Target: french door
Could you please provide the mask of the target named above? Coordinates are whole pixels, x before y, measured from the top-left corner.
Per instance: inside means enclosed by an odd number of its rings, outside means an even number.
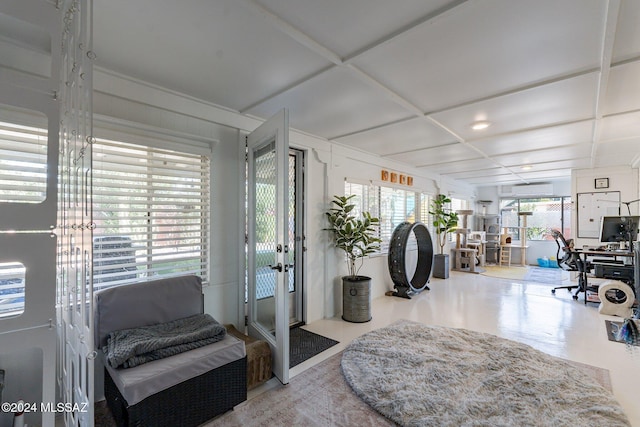
[[[289,189],[288,168],[289,158],[288,135],[288,110],[282,110],[247,136],[248,183],[247,188],[247,236],[248,330],[250,335],[268,342],[271,348],[274,374],[284,384],[289,383],[289,283],[290,255],[289,234]]]

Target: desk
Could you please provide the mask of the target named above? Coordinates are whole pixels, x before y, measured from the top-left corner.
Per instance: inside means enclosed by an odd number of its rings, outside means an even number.
[[[577,295],[581,292],[585,292],[585,296],[584,303],[587,304],[587,296],[586,292],[588,287],[588,275],[589,269],[587,269],[587,265],[588,257],[607,257],[616,259],[619,257],[632,258],[632,264],[634,261],[634,252],[626,251],[602,251],[586,249],[581,250],[575,250],[575,251],[581,259],[583,267],[579,274],[580,274],[579,281],[579,287],[575,299],[577,299]],[[638,298],[637,294],[635,298]]]

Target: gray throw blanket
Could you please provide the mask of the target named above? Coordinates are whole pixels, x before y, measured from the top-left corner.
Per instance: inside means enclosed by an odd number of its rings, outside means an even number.
[[[226,334],[226,329],[208,314],[200,314],[169,322],[142,327],[120,330],[112,332],[108,335],[107,344],[103,350],[109,365],[115,368],[131,368],[147,362],[167,357],[217,342],[223,339]]]

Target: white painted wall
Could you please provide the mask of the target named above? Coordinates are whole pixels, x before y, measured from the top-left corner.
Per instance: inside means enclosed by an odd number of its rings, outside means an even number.
[[[620,191],[621,202],[636,200],[640,198],[640,177],[638,168],[624,167],[616,167],[614,168],[600,168],[577,170],[573,170],[571,178],[572,194],[577,200],[577,193],[583,193],[609,191]],[[591,246],[599,246],[599,240],[588,238],[575,238],[576,247]],[[609,178],[609,188],[605,189],[595,189],[594,183],[596,178]],[[640,210],[640,201],[630,205],[631,215],[637,215]],[[576,211],[572,213],[572,229],[577,230],[577,205]],[[621,213],[626,215],[627,211],[626,205],[621,205]]]

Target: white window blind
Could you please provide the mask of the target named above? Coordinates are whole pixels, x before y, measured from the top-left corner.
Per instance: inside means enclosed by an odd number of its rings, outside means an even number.
[[[47,155],[48,143],[47,120],[45,116],[38,112],[12,108],[0,103],[0,202],[7,203],[41,203],[46,199],[47,180]],[[25,302],[25,269],[23,265],[17,262],[0,262],[0,318],[18,316],[24,312]]]
[[[360,216],[362,212],[367,211],[372,215],[380,219],[379,233],[378,237],[382,240],[381,245],[381,252],[388,251],[388,245],[394,230],[401,223],[406,221],[415,222],[416,202],[415,192],[396,188],[379,186],[371,184],[366,185],[345,181],[345,195],[357,195],[351,201],[355,206],[352,212],[353,215]]]
[[[192,274],[200,275],[204,281],[208,281],[209,235],[209,175],[210,162],[207,156],[179,152],[99,139],[93,146],[93,210],[96,227],[94,231],[94,285],[96,289],[155,278]]]
[[[24,312],[25,290],[25,266],[17,262],[4,262],[0,264],[0,318],[20,315]]]
[[[354,195],[355,197],[351,199],[351,203],[355,206],[351,213],[353,215],[361,219],[362,212],[368,212],[375,217],[379,217],[380,212],[378,195],[379,193],[379,187],[374,185],[366,185],[349,182],[345,182],[345,195],[347,196]]]
[[[432,220],[431,215],[429,212],[431,208],[431,204],[432,196],[426,193],[420,193],[420,221],[426,225],[432,235],[433,235],[434,231],[432,225]]]
[[[46,118],[43,117],[43,127],[26,126],[15,123],[0,120],[0,202],[17,203],[40,203],[46,198],[47,172],[47,141]]]
[[[460,210],[467,210],[469,205],[468,200],[453,198],[455,197],[451,197],[451,201],[450,208],[452,212],[456,212]],[[449,233],[448,238],[450,242],[454,242],[456,238],[455,233]],[[459,216],[458,224],[458,228],[462,227],[462,220]]]
[[[388,187],[380,187],[380,218],[381,222],[380,229],[383,248],[387,248],[393,232],[398,225],[406,221],[415,222],[415,193],[400,189]]]

